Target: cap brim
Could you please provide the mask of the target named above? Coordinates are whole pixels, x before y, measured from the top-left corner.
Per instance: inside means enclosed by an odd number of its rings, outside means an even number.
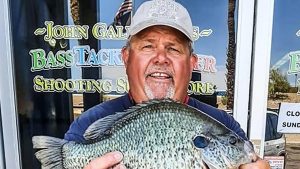
[[[192,41],[193,41],[193,38],[189,36],[187,32],[185,32],[185,29],[184,29],[179,25],[173,22],[167,23],[169,22],[160,22],[156,20],[157,21],[145,21],[141,23],[140,23],[132,28],[130,26],[129,31],[129,35],[134,35],[147,28],[152,26],[156,26],[160,25],[167,26],[171,27],[183,33],[186,37]]]

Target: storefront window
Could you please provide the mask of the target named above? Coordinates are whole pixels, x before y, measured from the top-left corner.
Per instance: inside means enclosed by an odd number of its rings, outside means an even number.
[[[189,90],[191,96],[216,107],[223,109],[233,109],[233,100],[228,100],[226,93],[228,89],[230,94],[230,99],[233,99],[234,84],[231,85],[227,88],[226,72],[233,83],[234,79],[235,46],[235,37],[236,35],[235,22],[228,22],[237,20],[236,11],[234,7],[237,3],[234,1],[199,1],[192,3],[182,0],[180,2],[185,5],[190,12],[193,23],[195,27],[196,36],[195,37],[196,40],[194,45],[195,51],[198,57],[198,64],[194,71]],[[225,64],[229,61],[228,67],[229,71],[227,69]],[[228,15],[228,10],[232,11],[231,15]],[[233,41],[228,40],[231,38]]]
[[[50,1],[42,0],[30,2],[18,0],[10,0],[13,47],[13,55],[15,74],[17,106],[20,138],[22,169],[40,168],[40,164],[35,158],[31,140],[32,136],[39,135],[46,135],[63,138],[72,121],[84,111],[97,104],[125,94],[129,89],[126,75],[120,52],[126,42],[127,36],[126,30],[132,15],[143,0],[135,0],[125,13],[118,13],[124,0],[117,0],[113,2],[105,0],[93,1],[86,1],[72,0],[68,1],[54,0]],[[219,108],[232,110],[233,104],[236,40],[237,1],[228,0],[214,1],[208,0],[194,1],[178,0],[190,13],[194,26],[194,50],[199,60],[194,70],[193,76],[188,89],[189,94],[193,97]],[[229,78],[226,81],[226,74]]]
[[[268,106],[265,137],[266,141],[265,146],[265,156],[282,156],[286,155],[285,162],[285,168],[299,168],[299,164],[295,164],[299,159],[294,150],[298,147],[300,147],[300,138],[299,133],[287,134],[292,130],[299,127],[299,116],[294,115],[295,112],[289,113],[286,110],[293,107],[289,105],[287,109],[285,108],[287,103],[295,103],[294,105],[300,109],[300,81],[298,75],[300,71],[299,63],[300,59],[299,44],[300,46],[300,27],[299,22],[300,18],[297,12],[297,8],[300,4],[298,0],[286,1],[276,0],[274,4],[273,30],[272,41],[269,82],[268,97],[268,101],[267,106]],[[293,117],[289,118],[289,114],[293,114]],[[294,120],[298,121],[296,124]]]

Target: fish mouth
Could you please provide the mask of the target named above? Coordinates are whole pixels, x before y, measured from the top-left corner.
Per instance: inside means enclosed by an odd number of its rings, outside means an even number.
[[[244,144],[244,150],[246,151],[247,155],[251,161],[252,162],[256,162],[258,160],[258,156],[256,154],[254,150],[254,148],[251,142],[250,141],[246,141]]]

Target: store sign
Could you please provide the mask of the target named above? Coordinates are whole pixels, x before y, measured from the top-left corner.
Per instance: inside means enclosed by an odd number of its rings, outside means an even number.
[[[298,73],[300,73],[300,51],[293,51],[295,52],[290,52],[289,55],[290,62],[289,63],[289,67],[288,74],[294,74],[297,78]],[[300,95],[300,78],[297,79],[297,84],[296,84],[298,89],[297,94],[298,95]]]
[[[300,31],[299,29],[296,33],[296,36],[299,37],[300,37]]]
[[[37,28],[34,32],[35,35],[44,35],[44,40],[50,44],[51,46],[55,46],[56,45],[56,41],[60,39],[88,39],[89,37],[89,26],[87,25],[54,25],[54,21],[44,21],[45,27],[39,28]],[[100,22],[95,24],[94,24],[92,28],[92,37],[93,37],[99,40],[126,40],[128,36],[127,31],[128,33],[129,26],[118,26],[108,25],[105,23]],[[193,26],[193,37],[194,41],[198,40],[201,37],[206,37],[211,35],[213,31],[211,30],[213,29],[206,29],[200,30],[198,26]]]
[[[209,82],[194,81],[190,81],[188,88],[188,94],[201,95],[212,95],[215,91],[214,84]]]
[[[54,53],[50,50],[47,54],[43,49],[38,49],[30,50],[29,54],[31,55],[31,59],[32,63],[31,71],[34,72],[44,70],[54,69],[69,68],[72,66],[83,67],[107,66],[124,66],[123,62],[121,58],[121,49],[102,49],[96,52],[95,49],[90,49],[91,46],[85,45],[83,46],[75,46],[71,49],[66,51],[65,50],[61,50]]]
[[[265,160],[269,162],[271,169],[284,169],[284,156],[265,156],[264,159]]]
[[[96,50],[87,45],[74,46],[70,49],[64,49],[68,45],[64,45],[64,40],[71,39],[77,39],[75,40],[94,38],[100,40],[127,40],[128,35],[124,29],[128,30],[129,26],[114,26],[99,22],[93,25],[90,36],[89,34],[89,25],[55,25],[53,21],[44,21],[45,27],[38,28],[34,31],[34,35],[39,36],[43,36],[44,41],[53,47],[59,44],[62,49],[58,51],[46,51],[41,48],[33,49],[28,52],[31,58],[31,72],[38,72],[56,69],[62,69],[74,67],[80,68],[85,67],[124,66],[121,54],[121,49],[104,49]],[[47,78],[41,75],[36,75],[33,80],[33,87],[35,92],[66,92],[89,93],[109,93],[114,92],[121,94],[128,92],[129,88],[127,77],[120,77],[116,79],[75,79]],[[188,88],[188,94],[205,95],[212,95],[215,91],[215,85],[209,82],[191,81]],[[216,60],[213,56],[197,55],[198,59],[198,63],[195,68],[195,71],[200,72],[213,73],[217,72],[216,65]],[[211,29],[201,30],[195,25],[193,35],[195,41],[201,37],[209,36],[213,33]]]
[[[277,132],[284,133],[300,133],[300,103],[281,103],[278,120],[277,131]]]
[[[196,54],[198,58],[198,61],[195,67],[194,66],[194,71],[200,72],[200,73],[202,72],[213,73],[217,72],[216,65],[216,61],[215,57],[207,55],[204,55]]]
[[[69,68],[73,66],[80,68],[81,67],[115,66],[124,66],[121,56],[121,49],[101,49],[96,52],[95,49],[91,49],[89,45],[83,45],[81,46],[75,46],[69,50],[60,50],[55,53],[51,51],[47,53],[42,49],[36,49],[30,50],[31,62],[31,71],[36,72],[45,71],[53,69],[58,69]],[[115,91],[119,94],[123,94],[129,91],[129,85],[126,77],[120,77],[114,80],[108,79],[100,79],[96,80],[92,79],[60,79],[48,78],[38,75],[33,79],[34,87],[33,87],[36,92],[66,92],[89,93],[101,92],[108,93]],[[214,84],[210,82],[192,81],[189,83],[188,94],[203,95],[212,95],[215,91]],[[217,72],[216,65],[216,60],[213,56],[201,55],[197,55],[198,59],[198,63],[195,68],[195,71],[200,72],[214,73]]]
[[[300,51],[296,51],[294,52],[290,52],[289,55],[290,59],[289,66],[288,74],[295,74],[300,73]]]

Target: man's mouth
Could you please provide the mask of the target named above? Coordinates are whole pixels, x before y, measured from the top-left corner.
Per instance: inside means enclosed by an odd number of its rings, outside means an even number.
[[[173,97],[175,92],[174,83],[173,77],[174,77],[172,73],[167,71],[159,71],[155,70],[157,71],[153,71],[146,74],[145,85],[145,92],[148,98],[151,99],[158,98],[156,99],[163,98],[171,98]]]
[[[173,77],[170,75],[170,74],[162,72],[153,72],[155,73],[151,73],[146,76],[150,77],[149,76],[154,78],[161,79],[169,79]]]

